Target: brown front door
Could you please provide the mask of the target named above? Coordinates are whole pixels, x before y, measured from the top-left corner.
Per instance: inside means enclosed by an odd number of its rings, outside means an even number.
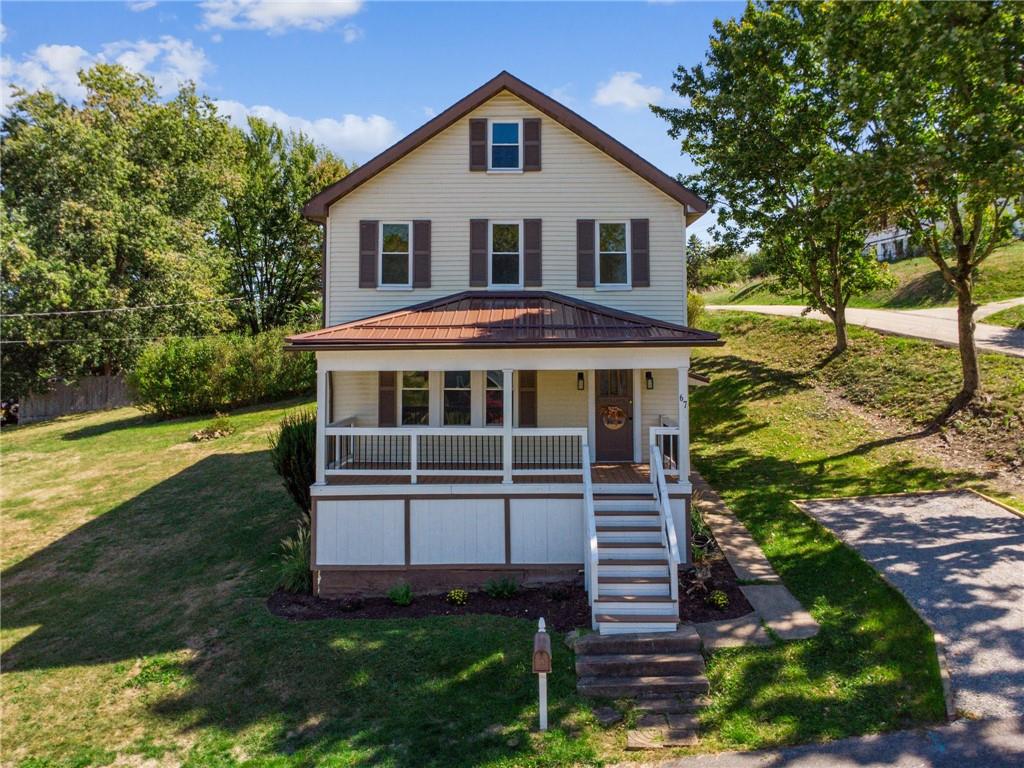
[[[633,374],[631,370],[596,370],[595,374],[596,384],[595,400],[596,410],[596,457],[598,461],[624,462],[633,460],[633,413],[632,384]]]

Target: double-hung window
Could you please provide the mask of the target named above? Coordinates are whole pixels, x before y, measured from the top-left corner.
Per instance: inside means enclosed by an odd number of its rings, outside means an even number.
[[[401,412],[401,425],[406,426],[429,426],[429,373],[425,371],[405,371],[402,373],[400,398]]]
[[[471,424],[471,410],[472,400],[471,377],[470,371],[445,371],[443,375],[444,379],[443,390],[443,422],[445,426],[467,426]]]
[[[629,242],[629,222],[610,222],[598,221],[596,237],[598,245],[597,252],[597,288],[627,288],[631,286]]]
[[[412,226],[410,222],[390,223],[382,222],[380,236],[380,260],[379,271],[381,288],[410,288],[412,284]]]
[[[522,273],[521,222],[491,222],[490,227],[489,270],[489,283],[491,287],[518,288],[522,286],[523,278]]]
[[[495,171],[517,171],[522,169],[521,158],[521,121],[493,121],[489,122],[489,158],[488,169]]]
[[[502,426],[504,414],[504,385],[503,372],[499,370],[486,371],[485,384],[485,426]]]

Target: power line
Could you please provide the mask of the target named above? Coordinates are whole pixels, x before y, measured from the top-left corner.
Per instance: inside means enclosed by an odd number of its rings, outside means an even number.
[[[134,307],[121,307],[101,309],[54,311],[0,314],[0,318],[13,318],[59,316],[137,311],[151,309],[158,309],[210,304],[215,303],[227,303],[245,301],[242,297],[215,299],[201,301],[185,302]]]
[[[0,339],[0,345],[11,344],[41,344],[76,343],[116,341],[152,341],[170,338],[183,338],[198,339],[213,338],[228,334],[184,335],[169,334],[171,335],[146,337],[142,336],[128,337],[85,337],[77,339],[45,339],[41,340],[19,339]]]

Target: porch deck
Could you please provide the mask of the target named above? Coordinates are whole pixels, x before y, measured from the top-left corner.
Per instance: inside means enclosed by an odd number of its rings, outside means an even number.
[[[621,484],[646,484],[650,482],[650,468],[648,464],[632,463],[599,463],[592,466],[591,477],[594,485]],[[410,479],[405,475],[370,475],[344,474],[342,475],[327,475],[326,480],[328,485],[344,486],[361,485],[407,485]],[[513,484],[579,483],[580,479],[579,473],[565,474],[513,475]],[[486,480],[478,475],[465,475],[454,473],[450,475],[423,475],[417,478],[417,483],[422,485],[437,484],[479,484]],[[500,474],[494,476],[494,482],[500,482]]]

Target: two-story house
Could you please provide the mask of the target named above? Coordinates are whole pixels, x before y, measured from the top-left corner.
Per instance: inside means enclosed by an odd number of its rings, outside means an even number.
[[[325,329],[290,337],[289,349],[316,352],[318,421],[312,564],[318,595],[384,590],[404,580],[418,590],[473,586],[502,575],[526,582],[576,578],[582,570],[597,627],[604,633],[672,630],[678,621],[677,568],[688,560],[689,469],[688,372],[692,347],[720,344],[716,335],[686,327],[685,227],[708,209],[705,201],[583,118],[505,71],[307,203],[304,215],[325,227],[324,288]]]

